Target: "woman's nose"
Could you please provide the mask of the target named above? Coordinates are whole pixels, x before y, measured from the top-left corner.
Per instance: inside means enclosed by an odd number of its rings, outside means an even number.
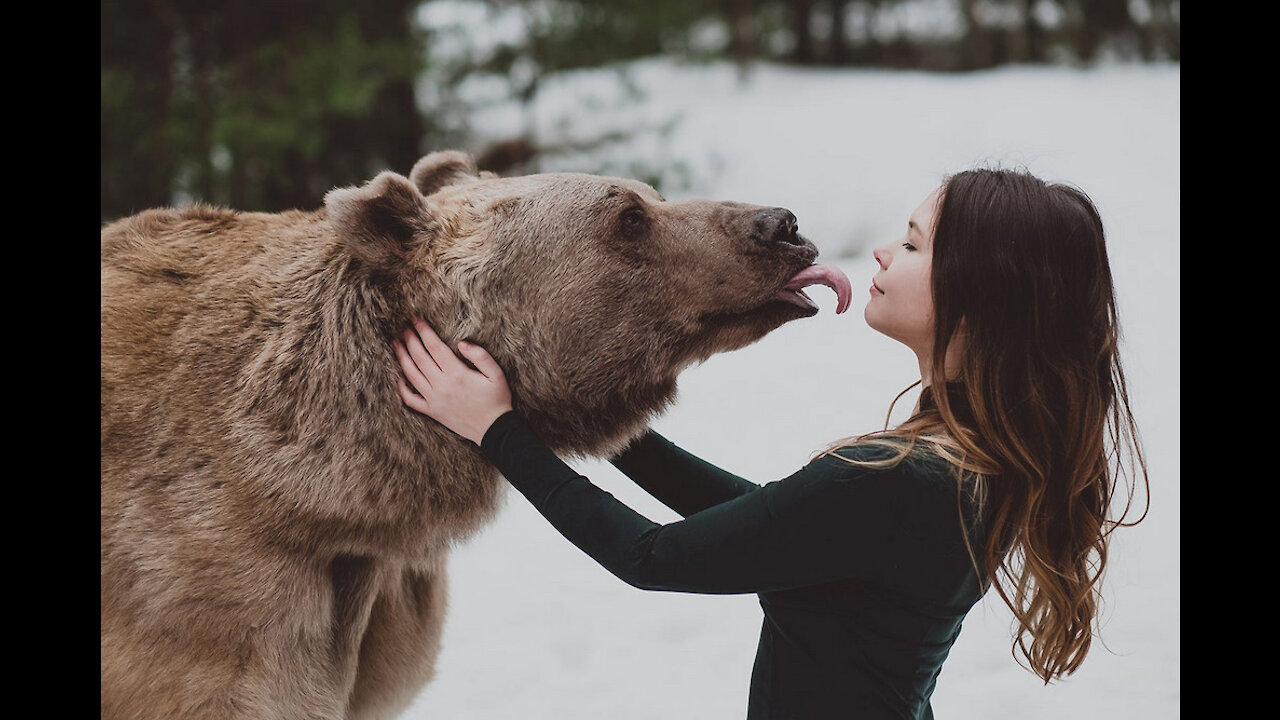
[[[887,253],[886,246],[881,246],[873,248],[873,256],[881,268],[882,269],[887,268]]]

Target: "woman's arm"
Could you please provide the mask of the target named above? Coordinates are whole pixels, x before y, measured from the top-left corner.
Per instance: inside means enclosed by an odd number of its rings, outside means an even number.
[[[955,511],[945,502],[922,502],[915,492],[920,486],[896,470],[860,470],[831,457],[819,458],[790,476],[666,525],[655,524],[576,472],[545,446],[517,413],[511,411],[496,419],[480,445],[486,456],[561,534],[621,580],[641,589],[716,594],[768,592],[851,578],[884,579],[904,564],[923,563],[937,548],[917,531],[921,524],[908,515],[934,515],[925,526],[942,527]]]
[[[791,476],[695,512],[680,521],[662,526],[650,521],[577,473],[546,447],[510,405],[510,394],[500,370],[484,350],[471,345],[460,349],[479,371],[469,369],[423,323],[395,348],[414,393],[401,381],[402,396],[407,405],[427,414],[480,445],[484,453],[504,475],[567,539],[625,582],[644,589],[707,593],[759,593],[847,578],[882,578],[904,563],[928,565],[937,547],[919,532],[922,513],[927,527],[942,527],[955,510],[945,500],[931,513],[920,482],[910,482],[898,469],[883,471],[851,470],[849,465],[830,457],[819,458]]]
[[[760,489],[759,485],[720,468],[684,450],[651,429],[624,451],[610,460],[612,464],[650,494],[683,517]]]

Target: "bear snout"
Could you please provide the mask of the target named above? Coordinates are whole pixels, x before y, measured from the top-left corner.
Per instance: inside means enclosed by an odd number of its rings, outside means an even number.
[[[787,245],[802,246],[808,243],[798,234],[798,223],[794,214],[785,208],[776,207],[764,210],[755,214],[752,218],[752,239],[759,244],[768,245],[783,244]]]

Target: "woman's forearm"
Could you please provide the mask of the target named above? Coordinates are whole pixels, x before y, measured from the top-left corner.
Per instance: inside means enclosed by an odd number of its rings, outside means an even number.
[[[762,486],[668,524],[655,523],[594,484],[556,456],[515,412],[500,416],[484,435],[481,446],[485,455],[523,496],[568,540],[621,580],[641,589],[718,594],[766,592],[815,584],[863,574],[869,576],[883,573],[886,564],[895,562],[885,546],[908,552],[915,540],[898,539],[905,525],[898,521],[907,506],[915,510],[928,504],[906,498],[905,483],[881,479],[865,483],[845,482],[849,465],[833,460],[814,462],[785,479]],[[943,494],[945,501],[938,515],[942,520],[952,520],[954,498]]]
[[[684,517],[759,489],[759,485],[718,467],[684,450],[651,429],[624,451],[610,460],[613,465],[666,506]]]

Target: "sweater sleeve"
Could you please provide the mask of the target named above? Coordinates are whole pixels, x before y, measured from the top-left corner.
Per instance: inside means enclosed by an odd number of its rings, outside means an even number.
[[[759,489],[759,485],[707,462],[684,450],[651,429],[624,451],[610,460],[613,465],[650,494],[683,517]]]
[[[655,524],[573,470],[544,445],[516,413],[506,413],[491,426],[482,440],[482,452],[561,534],[621,580],[641,589],[717,594],[769,592],[856,577],[877,578],[903,561],[903,553],[911,553],[910,538],[900,536],[902,514],[919,510],[893,471],[860,470],[830,457],[818,458],[792,475],[665,525]]]

